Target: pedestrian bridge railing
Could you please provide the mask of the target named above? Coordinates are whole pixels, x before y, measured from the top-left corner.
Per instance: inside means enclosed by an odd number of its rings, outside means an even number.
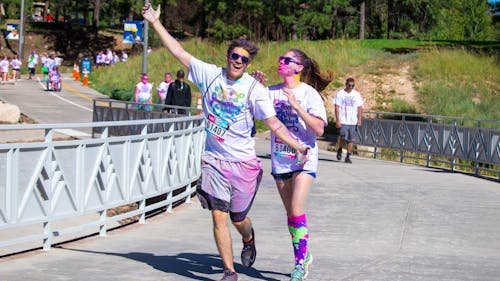
[[[0,125],[0,134],[24,130],[43,133],[43,139],[30,142],[0,144],[0,249],[15,248],[16,252],[41,247],[46,251],[55,243],[64,241],[64,236],[72,239],[94,233],[105,236],[108,229],[130,221],[145,222],[147,213],[161,208],[171,211],[174,203],[189,202],[195,190],[195,183],[201,175],[200,161],[204,143],[203,123],[201,116],[186,116],[175,118],[64,124]],[[81,139],[72,138],[60,132],[93,132],[95,136]],[[109,133],[114,130],[118,130],[122,127],[134,127],[133,133],[126,135]],[[1,256],[9,253],[0,251]]]
[[[362,125],[358,131],[360,143],[357,151],[370,154],[374,159],[383,156],[388,156],[401,162],[412,161],[430,166],[438,166],[451,169],[453,171],[459,168],[467,170],[479,175],[486,172],[496,176],[500,181],[500,121],[485,120],[429,115],[404,114],[383,112],[365,112]]]

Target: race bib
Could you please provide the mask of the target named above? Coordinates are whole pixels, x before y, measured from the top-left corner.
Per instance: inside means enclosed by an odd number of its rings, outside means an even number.
[[[225,138],[224,137],[227,132],[228,131],[230,126],[228,122],[219,118],[212,114],[210,114],[206,120],[205,124],[207,133],[208,133],[214,137],[220,142],[224,142]]]
[[[279,138],[275,138],[274,148],[274,152],[275,156],[288,158],[291,159],[295,159],[296,157],[296,152],[293,148],[286,144],[282,142]]]

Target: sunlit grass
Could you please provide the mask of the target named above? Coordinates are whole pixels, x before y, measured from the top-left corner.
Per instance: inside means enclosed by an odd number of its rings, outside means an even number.
[[[341,82],[353,67],[361,66],[371,74],[377,75],[381,68],[376,66],[382,63],[411,61],[411,74],[417,83],[416,88],[420,105],[425,114],[442,115],[494,120],[500,120],[500,70],[493,57],[474,55],[464,49],[426,47],[418,52],[405,54],[391,54],[382,50],[414,47],[418,45],[429,45],[429,43],[410,40],[326,40],[324,41],[303,41],[258,43],[260,51],[249,67],[248,71],[260,70],[267,74],[268,85],[280,83],[281,79],[276,71],[278,65],[277,58],[290,48],[301,49],[318,62],[323,73],[328,70],[334,72],[334,80],[326,90],[335,90],[342,86]],[[139,81],[142,70],[142,56],[133,56],[125,63],[120,63],[114,66],[92,70],[90,77],[90,85],[101,92],[114,98],[126,100],[132,97],[135,85]],[[165,48],[159,47],[148,55],[148,74],[151,82],[157,85],[162,81],[164,72],[175,72],[183,67]],[[181,43],[185,49],[196,57],[219,66],[224,66],[227,44],[216,44],[198,39],[190,39]],[[397,100],[392,109],[396,111],[413,111],[414,107]],[[193,92],[193,106],[199,90],[191,84]],[[396,59],[388,60],[389,56]]]
[[[280,42],[258,43],[259,53],[249,67],[248,71],[260,70],[267,74],[268,84],[280,83],[281,79],[276,72],[278,65],[277,58],[291,48],[301,49],[318,62],[322,71],[333,71],[335,79],[342,77],[350,67],[362,64],[376,57],[379,51],[363,48],[358,41],[337,40],[319,41]],[[99,91],[118,99],[129,99],[132,95],[136,83],[139,82],[142,71],[142,56],[133,56],[125,63],[120,63],[114,66],[95,69],[89,77],[90,85]],[[163,73],[168,72],[174,73],[183,67],[165,48],[159,48],[148,55],[148,75],[150,81],[157,85],[163,80]],[[216,44],[196,39],[182,42],[183,47],[194,56],[207,62],[221,66],[225,66],[225,56],[228,44]],[[198,88],[192,87],[194,94],[198,92]],[[332,83],[331,88],[338,86]]]
[[[419,93],[419,98],[427,113],[437,115],[457,116],[470,118],[496,120],[500,120],[500,70],[493,57],[479,56],[471,54],[463,50],[434,50],[420,55],[413,73],[414,78],[420,82]]]

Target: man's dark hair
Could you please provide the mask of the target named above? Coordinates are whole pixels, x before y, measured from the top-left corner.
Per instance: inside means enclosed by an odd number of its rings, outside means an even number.
[[[236,39],[232,40],[228,48],[227,53],[228,55],[237,47],[243,48],[244,49],[249,53],[251,58],[253,58],[257,55],[258,51],[259,50],[257,46],[250,42],[246,40],[242,39]]]
[[[176,76],[179,78],[184,78],[185,75],[183,70],[178,70]]]

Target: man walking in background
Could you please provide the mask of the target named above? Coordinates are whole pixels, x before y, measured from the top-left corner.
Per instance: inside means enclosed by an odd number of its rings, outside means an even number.
[[[354,90],[355,84],[354,78],[350,77],[346,80],[344,89],[337,92],[334,99],[336,122],[336,126],[340,131],[340,136],[338,144],[337,159],[340,160],[342,156],[342,149],[347,141],[347,153],[345,159],[345,163],[352,163],[350,158],[353,148],[353,144],[357,138],[357,128],[362,125],[363,100],[361,97],[360,93]]]
[[[179,70],[176,75],[177,79],[169,85],[165,103],[166,105],[170,105],[187,107],[191,107],[191,90],[188,84],[184,82],[185,75],[183,70]],[[175,108],[170,110],[171,113],[177,114],[185,114],[185,109],[177,109]]]

